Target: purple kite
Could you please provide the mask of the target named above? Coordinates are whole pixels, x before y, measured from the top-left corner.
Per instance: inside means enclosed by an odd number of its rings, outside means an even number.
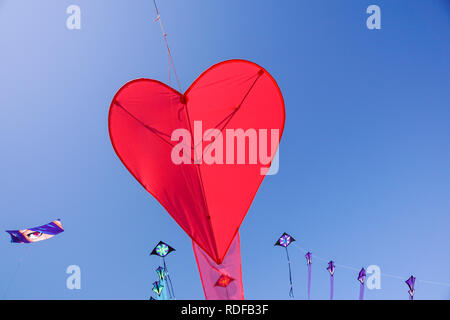
[[[281,237],[279,238],[275,244],[275,246],[280,246],[285,248],[288,262],[289,275],[290,287],[289,296],[293,298],[294,298],[293,290],[292,277],[290,262],[290,261],[288,250],[288,246],[296,240],[293,237],[286,233],[283,233]]]
[[[11,242],[16,243],[32,243],[40,241],[49,239],[60,233],[61,233],[65,230],[62,226],[61,221],[58,219],[47,224],[37,227],[25,229],[15,230],[7,230],[6,232],[10,234],[11,238]]]
[[[359,300],[363,300],[364,298],[364,285],[366,277],[366,272],[364,268],[362,268],[359,273],[358,278],[357,278],[360,283],[360,291]]]
[[[334,281],[335,265],[333,261],[329,261],[328,266],[326,269],[329,271],[330,275],[330,300],[333,300],[334,294]]]
[[[409,289],[408,294],[409,292],[409,300],[414,300],[414,296],[415,292],[414,286],[416,278],[417,277],[412,276],[407,280],[404,282],[408,285]]]
[[[311,252],[307,252],[305,256],[306,260],[307,260],[308,274],[308,300],[310,300],[311,282],[311,270],[312,256]]]

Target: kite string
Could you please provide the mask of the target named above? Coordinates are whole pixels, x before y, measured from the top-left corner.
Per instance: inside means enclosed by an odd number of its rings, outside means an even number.
[[[162,263],[159,264],[163,266],[163,279],[166,280],[167,280],[167,285],[163,290],[166,290],[169,294],[170,299],[172,299],[172,297],[169,286],[168,285],[168,278],[169,276],[167,268],[164,257],[160,257],[160,259]]]
[[[19,259],[19,260],[13,274],[9,280],[4,293],[3,296],[2,300],[5,300],[10,289],[16,278],[23,261],[23,257],[22,255]]]
[[[166,274],[167,286],[169,293],[171,299],[176,299],[171,279],[170,278],[169,272],[167,268],[166,262],[164,257],[162,257],[164,269],[164,271]]]
[[[181,92],[181,88],[178,76],[176,70],[174,62],[168,42],[167,38],[167,34],[164,29],[162,21],[156,2],[156,0],[153,0],[154,5],[157,16],[154,22],[159,21],[160,26],[163,38],[164,39],[168,54],[168,66],[169,86],[171,81],[171,76],[170,67],[171,65],[175,76],[179,91]]]
[[[433,281],[417,279],[417,282],[433,285],[448,287],[450,287],[450,283]],[[340,264],[335,263],[335,266],[341,268],[358,272],[361,270],[357,268],[355,268],[351,266]],[[404,281],[405,277],[400,276],[386,273],[381,273],[382,276],[400,280]],[[295,242],[291,244],[297,249],[306,253],[309,251],[295,243]],[[326,262],[330,261],[314,254],[311,256],[320,261]]]
[[[291,263],[287,247],[285,247],[286,251],[287,259],[288,263],[289,275],[290,287],[289,296],[293,298],[294,298],[293,287],[292,276],[291,267]]]

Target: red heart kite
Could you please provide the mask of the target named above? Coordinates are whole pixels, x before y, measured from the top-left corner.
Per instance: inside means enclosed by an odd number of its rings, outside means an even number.
[[[207,70],[182,94],[158,81],[149,79],[139,79],[128,82],[117,92],[110,106],[109,121],[109,133],[115,151],[125,166],[147,191],[151,193],[199,247],[205,251],[217,264],[221,264],[246,214],[272,160],[279,143],[284,126],[285,114],[282,95],[275,81],[265,69],[251,62],[242,60],[231,60],[216,64]]]

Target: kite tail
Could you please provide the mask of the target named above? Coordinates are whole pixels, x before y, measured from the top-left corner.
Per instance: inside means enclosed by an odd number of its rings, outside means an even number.
[[[157,290],[153,291],[156,293],[156,300],[167,300],[165,289],[165,287],[164,280],[160,279],[161,280],[157,281],[156,288],[155,287],[153,288]]]
[[[311,284],[311,264],[308,264],[308,300],[310,300]]]
[[[360,288],[359,300],[364,300],[364,283],[361,283]]]
[[[176,299],[173,287],[172,282],[169,275],[167,275],[167,281],[169,292],[169,296],[170,294],[171,299]]]
[[[330,300],[333,300],[334,296],[334,277],[332,274],[330,277]]]
[[[286,251],[287,259],[288,263],[289,275],[290,288],[289,295],[290,297],[294,298],[293,288],[292,277],[291,267],[291,263],[287,247],[285,247]]]
[[[161,295],[161,300],[167,300],[167,291],[166,282],[164,278],[160,280],[160,282],[163,288]]]
[[[164,257],[163,258],[163,264],[165,272],[165,281],[167,284],[167,290],[169,294],[170,299],[175,299],[175,294],[173,288],[172,282],[170,278],[166,263]]]

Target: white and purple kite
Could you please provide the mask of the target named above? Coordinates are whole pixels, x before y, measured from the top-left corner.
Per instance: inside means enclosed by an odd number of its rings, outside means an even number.
[[[408,294],[409,292],[409,300],[414,300],[414,296],[415,292],[414,286],[416,278],[417,277],[412,276],[407,280],[404,282],[408,285],[409,289]]]
[[[333,300],[334,294],[334,281],[335,265],[333,261],[332,260],[328,262],[328,266],[326,269],[329,271],[330,275],[330,300]]]
[[[312,256],[311,252],[307,252],[305,256],[307,262],[308,272],[308,300],[310,300],[311,284],[311,270]]]
[[[362,268],[359,273],[358,276],[357,280],[360,282],[360,289],[359,300],[363,300],[364,298],[364,285],[366,277],[366,272],[364,268]]]

